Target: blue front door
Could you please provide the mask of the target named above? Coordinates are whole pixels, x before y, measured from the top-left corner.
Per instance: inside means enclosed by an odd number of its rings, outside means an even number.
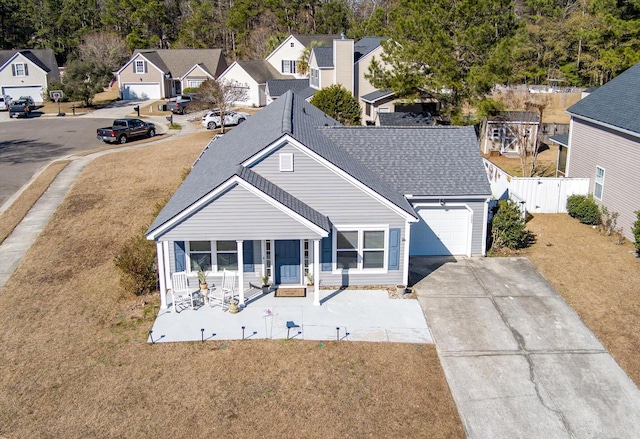
[[[275,284],[301,284],[300,253],[300,240],[277,240],[275,243]]]

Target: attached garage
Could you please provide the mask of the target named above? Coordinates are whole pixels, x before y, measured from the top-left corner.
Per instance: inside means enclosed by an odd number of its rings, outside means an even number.
[[[419,222],[412,223],[410,233],[410,256],[418,256],[461,255],[470,255],[472,222],[473,216],[471,210],[466,206],[416,206],[415,209],[420,218]]]
[[[35,85],[33,86],[6,86],[2,87],[2,94],[11,96],[15,100],[22,96],[31,96],[35,102],[39,104],[43,102],[43,87],[39,85]]]
[[[161,99],[161,88],[159,83],[124,83],[122,89],[122,99],[127,100],[138,100]]]

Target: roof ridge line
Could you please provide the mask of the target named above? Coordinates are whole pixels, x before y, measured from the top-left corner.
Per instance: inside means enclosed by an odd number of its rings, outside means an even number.
[[[284,97],[286,101],[283,112],[282,129],[283,133],[292,134],[292,128],[293,106],[293,93],[289,90]]]

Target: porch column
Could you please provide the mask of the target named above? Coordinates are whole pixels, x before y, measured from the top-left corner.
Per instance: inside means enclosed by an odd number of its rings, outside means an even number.
[[[314,297],[313,306],[320,306],[319,292],[320,278],[320,240],[317,239],[313,241],[313,267],[314,289]]]
[[[403,273],[403,279],[402,283],[408,287],[409,285],[409,273],[410,251],[410,228],[411,224],[408,220],[405,223],[405,232],[404,237],[401,241],[404,245],[403,258],[401,262],[403,265],[402,269]]]
[[[237,250],[238,258],[237,256],[238,264],[238,279],[239,301],[239,305],[243,307],[245,303],[244,292],[244,278],[243,273],[244,269],[243,252],[243,240],[237,240]]]
[[[166,300],[166,294],[167,286],[166,281],[165,264],[165,260],[167,256],[164,251],[163,242],[156,242],[157,260],[157,265],[159,280],[159,284],[161,305],[161,309],[165,309],[167,307]]]

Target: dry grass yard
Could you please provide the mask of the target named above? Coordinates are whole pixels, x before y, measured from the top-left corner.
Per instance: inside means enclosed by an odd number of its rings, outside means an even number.
[[[0,438],[145,438],[149,437],[290,438],[362,438],[366,437],[427,438],[464,437],[463,431],[434,347],[409,344],[283,341],[248,341],[166,344],[151,345],[146,343],[158,297],[137,298],[122,290],[112,261],[123,242],[150,223],[155,204],[170,195],[180,183],[182,172],[191,165],[212,133],[200,132],[190,136],[98,158],[87,167],[0,294],[0,306],[4,311],[0,324]]]
[[[636,257],[633,245],[627,241],[624,245],[616,245],[616,237],[600,235],[598,230],[583,224],[565,214],[537,214],[527,224],[528,229],[536,235],[536,244],[523,252],[536,266],[580,316],[636,384],[640,386],[640,258]]]

